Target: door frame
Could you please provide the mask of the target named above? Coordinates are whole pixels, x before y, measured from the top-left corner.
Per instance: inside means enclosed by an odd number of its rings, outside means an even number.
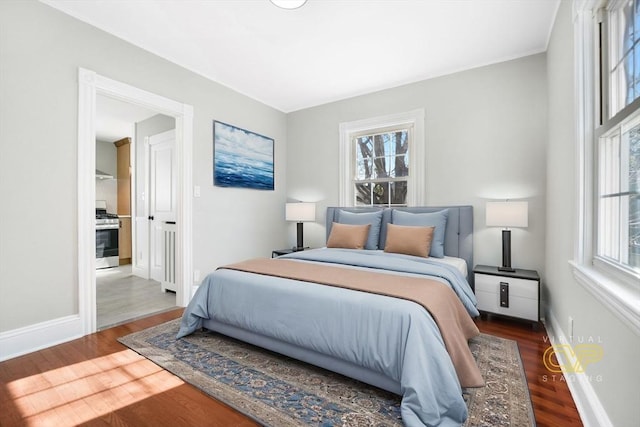
[[[78,102],[78,157],[77,162],[78,206],[78,308],[84,336],[96,331],[96,289],[95,256],[95,142],[96,98],[98,94],[145,107],[175,118],[176,122],[177,209],[176,264],[177,279],[176,304],[185,307],[190,299],[193,273],[192,254],[192,200],[191,196],[192,180],[193,124],[193,107],[100,75],[90,69],[78,68],[79,97]]]

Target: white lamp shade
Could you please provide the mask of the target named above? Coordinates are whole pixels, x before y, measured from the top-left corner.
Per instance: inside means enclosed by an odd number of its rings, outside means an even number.
[[[316,215],[315,203],[300,202],[296,203],[286,203],[286,209],[285,216],[287,221],[293,221],[302,222],[315,221]]]
[[[521,202],[486,202],[486,225],[490,227],[494,226],[499,227],[528,227],[528,202],[523,201]]]

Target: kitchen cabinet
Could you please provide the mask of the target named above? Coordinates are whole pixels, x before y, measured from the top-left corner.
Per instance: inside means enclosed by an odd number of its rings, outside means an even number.
[[[127,137],[115,142],[117,157],[117,171],[116,175],[117,183],[117,213],[119,217],[120,228],[118,241],[119,245],[119,265],[131,264],[132,252],[131,208],[131,180],[130,157],[131,139]]]
[[[119,236],[118,238],[119,242],[119,265],[131,264],[132,253],[131,220],[131,216],[122,216],[118,218],[120,223]]]
[[[117,215],[131,215],[131,184],[130,161],[130,155],[131,139],[127,137],[113,143],[117,148]]]

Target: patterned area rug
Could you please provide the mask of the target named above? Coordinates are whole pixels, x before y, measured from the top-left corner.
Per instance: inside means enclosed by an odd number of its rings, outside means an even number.
[[[264,425],[278,427],[315,425],[320,426],[402,426],[399,396],[305,363],[211,332],[198,332],[179,340],[175,339],[179,324],[179,319],[120,338],[119,341],[189,383]],[[464,426],[536,426],[525,376],[516,342],[483,334],[471,341],[470,346],[486,382],[486,387],[464,389],[463,394],[469,409],[469,417]]]

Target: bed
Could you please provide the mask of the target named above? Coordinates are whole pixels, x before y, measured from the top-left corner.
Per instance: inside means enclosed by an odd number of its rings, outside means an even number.
[[[383,208],[327,208],[327,235],[328,243],[347,224],[367,223],[367,215],[380,218],[369,225],[365,246],[361,250],[330,247],[298,252],[273,260],[253,260],[260,266],[247,270],[244,262],[223,267],[207,275],[183,314],[178,339],[203,327],[354,378],[402,396],[401,413],[405,426],[460,426],[468,416],[460,388],[483,386],[466,341],[478,331],[471,319],[478,315],[469,272],[472,265],[473,213],[471,206],[446,206],[441,207]],[[404,220],[414,221],[432,214],[446,216],[432,231],[434,237],[429,258],[384,252],[387,236]],[[393,293],[414,289],[418,283],[419,293],[426,293],[428,287],[454,296],[436,308],[426,309],[423,301],[407,296],[398,297]],[[374,282],[384,287],[383,291],[362,291],[355,284]],[[331,276],[339,276],[344,283],[324,283]],[[306,278],[314,270],[322,279]],[[449,312],[455,312],[456,319],[448,321]],[[449,331],[458,327],[463,324],[464,331]]]

